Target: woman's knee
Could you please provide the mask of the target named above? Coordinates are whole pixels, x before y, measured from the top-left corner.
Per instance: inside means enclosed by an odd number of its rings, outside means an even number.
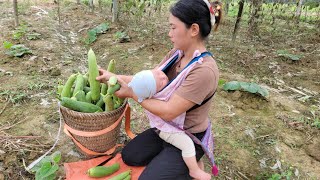
[[[124,147],[121,153],[122,159],[125,164],[131,166],[141,166],[142,162],[141,161],[141,157],[135,153],[132,152],[134,151],[130,151],[130,148],[128,148]]]

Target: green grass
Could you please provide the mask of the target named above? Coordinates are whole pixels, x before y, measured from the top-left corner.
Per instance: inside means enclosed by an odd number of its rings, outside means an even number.
[[[24,102],[28,97],[28,93],[27,95],[26,91],[19,91],[3,90],[5,91],[0,91],[0,97],[12,103],[16,104]]]

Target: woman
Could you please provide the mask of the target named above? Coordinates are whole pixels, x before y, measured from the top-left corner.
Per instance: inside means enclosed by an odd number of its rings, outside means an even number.
[[[218,68],[212,56],[206,55],[202,57],[202,62],[195,65],[185,78],[182,83],[171,96],[168,101],[163,101],[155,99],[146,99],[140,103],[143,108],[155,115],[168,122],[183,113],[186,113],[184,125],[185,130],[200,139],[205,135],[209,122],[208,113],[211,105],[212,97],[216,90],[218,82],[219,74]],[[178,57],[173,65],[164,71],[170,80],[174,79],[193,59],[199,57],[200,53],[206,53],[205,40],[211,31],[215,18],[216,13],[207,0],[179,0],[176,4],[171,7],[169,20],[170,26],[169,37],[173,44],[174,48],[167,55],[157,68],[162,65],[178,51]],[[134,166],[147,166],[138,179],[145,180],[169,179],[180,180],[192,179],[181,155],[181,150],[167,143],[160,138],[155,128],[151,128],[138,135],[123,148],[122,153],[122,159],[127,165]],[[138,98],[127,84],[132,80],[132,76],[121,75],[117,75],[119,81],[121,85],[121,89],[115,93],[117,96],[123,98],[131,98],[138,102]],[[100,68],[100,76],[96,78],[105,84],[112,74]],[[205,154],[200,145],[195,144],[197,162]]]

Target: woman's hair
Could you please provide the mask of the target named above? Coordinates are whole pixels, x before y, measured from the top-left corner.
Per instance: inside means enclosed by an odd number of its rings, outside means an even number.
[[[212,6],[215,12],[215,20],[214,31],[217,31],[219,25],[221,21],[223,15],[222,10],[223,12],[222,7],[222,3],[219,1],[215,1],[211,3]]]
[[[204,39],[208,36],[211,31],[212,27],[209,8],[206,3],[202,0],[180,0],[170,8],[170,10],[171,14],[176,17],[180,20],[185,24],[187,28],[188,28],[192,27],[190,26],[195,23],[199,25],[200,32],[202,40],[203,39]],[[222,16],[216,16],[215,19],[216,21],[215,26],[215,30],[217,29],[218,25],[220,22],[220,17]]]

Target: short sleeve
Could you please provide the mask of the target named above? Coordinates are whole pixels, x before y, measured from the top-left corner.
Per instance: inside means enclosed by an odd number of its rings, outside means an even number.
[[[216,72],[215,74],[215,69],[209,66],[203,65],[204,63],[194,67],[189,73],[186,78],[180,86],[175,93],[181,97],[188,100],[193,102],[196,104],[200,104],[208,97],[213,94],[217,87],[218,76]]]

